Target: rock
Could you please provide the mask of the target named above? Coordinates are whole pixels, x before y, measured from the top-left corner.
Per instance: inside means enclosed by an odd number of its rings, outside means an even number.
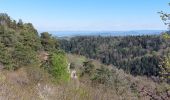
[[[72,70],[71,73],[71,78],[73,79],[77,79],[78,78],[76,72],[76,70]]]

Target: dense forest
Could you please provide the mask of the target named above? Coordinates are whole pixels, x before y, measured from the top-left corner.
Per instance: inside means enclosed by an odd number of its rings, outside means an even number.
[[[128,73],[135,75],[157,76],[158,76],[161,69],[160,66],[161,65],[165,55],[167,55],[169,51],[169,47],[170,45],[168,41],[169,40],[164,39],[162,35],[146,35],[144,36],[132,36],[118,37],[120,36],[115,37],[111,37],[91,36],[79,36],[68,39],[64,39],[60,40],[60,47],[66,51],[66,52],[71,53],[82,55],[83,55],[89,58],[94,59],[100,60],[102,63],[107,64],[107,65],[112,64],[118,68],[120,68],[124,70]]]

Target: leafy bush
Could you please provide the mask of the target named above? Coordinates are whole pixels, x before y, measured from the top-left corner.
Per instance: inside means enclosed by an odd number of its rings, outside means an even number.
[[[90,76],[91,76],[93,72],[95,67],[93,63],[91,62],[93,61],[85,61],[87,62],[83,62],[83,66],[81,74],[81,76],[84,76],[86,74]]]
[[[38,60],[37,55],[36,57],[36,52],[31,49],[31,47],[21,45],[17,45],[15,48],[15,49],[12,54],[12,58],[13,58],[15,62],[15,66],[14,69],[16,69],[20,67],[25,66],[36,64],[37,64]]]
[[[75,63],[73,62],[71,63],[70,64],[70,69],[75,69]]]
[[[160,74],[163,80],[168,81],[166,82],[170,83],[170,55],[169,55],[165,57],[165,61],[164,59],[162,66],[161,64],[161,69]]]
[[[11,19],[7,14],[1,13],[0,14],[0,52],[0,63],[4,65],[6,69],[16,69],[21,67],[30,65],[34,64],[38,62],[37,56],[37,52],[41,50],[42,47],[40,38],[37,31],[36,30],[31,23],[23,23],[22,20],[19,20],[19,22],[15,22],[17,21]]]
[[[51,68],[48,69],[50,74],[59,82],[60,81],[68,81],[69,79],[69,74],[67,70],[67,65],[68,67],[66,57],[64,52],[56,52],[51,54],[49,60],[50,63],[49,67]]]
[[[1,42],[0,44],[0,64],[1,64],[7,69],[11,69],[13,65],[13,60],[11,56],[11,52],[10,54],[9,49],[8,51],[6,47],[5,49],[5,47]]]
[[[103,65],[100,69],[96,69],[95,73],[91,80],[94,82],[96,82],[100,84],[108,84],[112,75],[111,71],[109,69],[105,68],[104,67]]]
[[[58,44],[57,40],[53,37],[52,36],[52,35],[47,32],[43,32],[42,34],[41,32],[41,43],[44,48],[45,51],[56,51],[54,50],[58,48]]]

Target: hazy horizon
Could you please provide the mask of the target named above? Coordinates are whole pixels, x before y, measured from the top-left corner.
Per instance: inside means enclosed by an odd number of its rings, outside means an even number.
[[[103,36],[124,36],[135,35],[133,36],[142,35],[157,35],[162,34],[160,33],[167,31],[165,30],[131,30],[127,31],[45,31],[48,32],[54,36],[61,37],[67,37],[82,36],[100,36],[98,35]],[[43,31],[39,31],[39,33],[45,32]]]

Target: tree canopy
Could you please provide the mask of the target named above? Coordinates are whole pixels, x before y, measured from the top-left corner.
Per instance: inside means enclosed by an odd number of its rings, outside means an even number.
[[[48,66],[47,70],[54,78],[59,80],[63,78],[64,79],[68,78],[67,71],[66,72],[67,62],[64,52],[58,52],[61,51],[57,48],[59,47],[57,39],[47,32],[44,32],[39,35],[37,31],[31,23],[24,23],[20,18],[19,21],[18,21],[11,19],[8,15],[4,13],[0,13],[0,65],[5,67],[3,68],[11,70],[16,70],[22,67],[37,66],[41,65],[42,62]],[[45,52],[50,55],[50,56],[47,63],[44,61],[40,62],[39,53],[41,52]]]
[[[89,58],[94,59],[100,60],[103,63],[108,65],[111,64],[117,67],[118,68],[124,69],[127,73],[130,73],[134,75],[158,76],[159,74],[160,69],[159,65],[161,64],[164,54],[166,54],[169,52],[169,48],[170,43],[166,40],[160,35],[147,35],[143,36],[133,36],[115,37],[111,37],[91,36],[80,36],[74,37],[69,40],[60,40],[60,47],[66,51],[66,52],[78,54],[83,55]]]

